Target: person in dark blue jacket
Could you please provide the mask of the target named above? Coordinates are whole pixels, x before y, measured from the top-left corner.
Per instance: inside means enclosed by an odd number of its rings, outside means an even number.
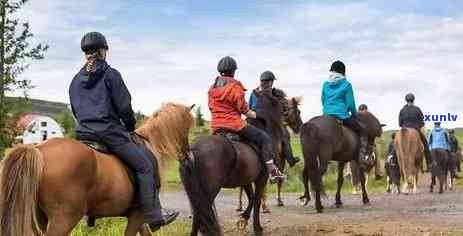
[[[249,102],[249,106],[251,110],[256,111],[257,105],[257,98],[256,94],[265,91],[270,91],[273,96],[277,98],[282,108],[282,114],[283,118],[282,122],[283,142],[282,140],[283,155],[285,159],[286,159],[291,168],[295,165],[300,161],[299,157],[293,155],[290,139],[291,137],[288,131],[286,121],[288,117],[289,110],[287,97],[284,91],[273,87],[273,84],[276,78],[273,72],[269,71],[264,71],[260,77],[260,86],[253,90],[250,96]]]
[[[359,158],[364,159],[367,153],[368,138],[364,126],[357,120],[356,115],[357,111],[354,96],[353,89],[351,83],[346,79],[345,72],[346,69],[344,63],[340,61],[336,61],[332,63],[330,70],[330,75],[327,81],[324,82],[322,89],[321,99],[323,107],[323,115],[332,116],[342,121],[344,125],[350,128],[359,135],[360,139]]]
[[[81,49],[85,53],[86,63],[73,79],[69,89],[71,107],[78,124],[75,131],[77,139],[94,141],[103,143],[125,164],[135,172],[139,199],[142,206],[145,221],[153,231],[174,221],[179,213],[174,211],[162,209],[159,198],[159,194],[154,177],[156,168],[151,161],[155,158],[151,152],[138,146],[132,142],[129,135],[134,132],[136,123],[131,104],[131,96],[119,72],[107,64],[106,57],[108,46],[106,39],[101,33],[91,32],[84,35],[81,41]]]

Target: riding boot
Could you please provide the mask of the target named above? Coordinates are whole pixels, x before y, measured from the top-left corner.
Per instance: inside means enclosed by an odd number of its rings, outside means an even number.
[[[291,167],[292,167],[301,160],[299,158],[294,156],[293,154],[289,140],[286,140],[284,137],[284,139],[282,142],[282,149],[284,157],[290,166]]]
[[[286,178],[275,165],[273,162],[273,160],[266,162],[266,167],[268,174],[269,172],[270,177],[270,181],[271,183],[278,182],[283,182]]]
[[[367,149],[368,141],[367,135],[365,135],[361,134],[359,140],[360,140],[359,145],[359,159],[360,161],[364,161],[368,159],[369,158],[367,153]]]

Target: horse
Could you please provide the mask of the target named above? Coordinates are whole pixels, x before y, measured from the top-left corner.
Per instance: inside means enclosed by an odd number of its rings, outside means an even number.
[[[1,235],[7,236],[26,235],[67,236],[84,215],[94,218],[124,216],[128,218],[128,222],[125,232],[125,236],[135,236],[138,232],[143,236],[148,236],[152,234],[143,223],[143,215],[126,168],[122,162],[114,156],[100,153],[75,140],[63,138],[55,138],[36,145],[27,145],[14,148],[1,164],[0,189],[0,209]],[[145,142],[148,148],[156,157],[160,171],[169,163],[185,153],[188,148],[188,137],[189,131],[193,124],[193,118],[190,112],[192,107],[171,103],[166,103],[137,129],[136,133],[145,138]]]
[[[293,97],[288,99],[288,115],[286,121],[287,124],[291,129],[294,133],[298,134],[303,123],[301,117],[301,112],[298,106],[299,106],[302,101],[302,97]],[[277,156],[276,164],[280,171],[284,171],[285,166],[286,162],[281,151]],[[283,183],[281,182],[277,182],[277,198],[278,206],[285,206],[281,198],[281,191]],[[270,213],[266,203],[267,199],[266,194],[267,196],[267,188],[265,188],[264,191],[261,202],[262,202],[262,209],[263,213]],[[242,200],[243,188],[240,188],[239,196],[239,200],[238,204],[237,211],[242,211],[243,202]],[[287,130],[283,130],[283,135],[289,135],[289,132]],[[286,129],[286,127],[282,127],[282,129]]]
[[[403,127],[398,131],[396,133],[394,141],[394,147],[396,151],[400,169],[400,173],[402,177],[405,182],[402,192],[408,194],[412,192],[415,193],[417,192],[417,188],[419,173],[422,167],[423,156],[424,152],[424,147],[422,141],[421,143],[420,135],[416,129]]]
[[[266,173],[264,164],[260,160],[256,151],[252,146],[242,142],[233,142],[221,135],[212,135],[199,138],[198,141],[191,146],[191,155],[180,162],[180,173],[183,184],[191,205],[193,216],[192,230],[191,235],[198,235],[199,230],[204,236],[214,236],[223,234],[219,224],[217,215],[215,210],[214,201],[221,188],[230,188],[243,187],[249,199],[247,208],[240,216],[238,223],[239,230],[243,230],[246,227],[252,210],[254,210],[253,216],[254,230],[256,234],[261,234],[263,230],[260,221],[260,214],[261,198],[268,179],[268,173]],[[263,118],[262,124],[265,124],[264,129],[270,136],[276,147],[281,143],[281,106],[278,100],[268,93],[256,94],[259,100],[257,113],[259,118]]]
[[[433,192],[434,185],[436,185],[436,177],[439,181],[439,193],[444,193],[444,186],[447,190],[447,183],[451,191],[453,188],[454,177],[451,173],[449,183],[448,181],[449,173],[453,167],[452,166],[450,153],[444,149],[439,148],[431,150],[431,156],[434,163],[433,167],[431,169],[431,177],[430,192]]]
[[[305,190],[304,195],[300,197],[301,201],[305,199],[304,205],[307,205],[310,200],[309,185],[309,180],[315,191],[315,206],[318,213],[322,213],[323,209],[320,198],[321,192],[323,191],[322,178],[326,171],[328,166],[328,162],[332,160],[338,161],[338,171],[336,200],[335,204],[339,209],[342,205],[340,192],[343,184],[343,172],[345,164],[350,161],[358,163],[362,174],[360,176],[362,188],[362,199],[364,204],[369,204],[369,201],[365,186],[365,172],[367,172],[375,165],[375,161],[372,157],[373,148],[375,139],[381,136],[383,126],[373,114],[369,112],[358,112],[357,117],[365,127],[368,136],[367,155],[364,159],[359,160],[358,150],[359,138],[357,134],[350,129],[342,125],[336,118],[328,116],[318,116],[311,119],[302,126],[300,138],[305,162],[302,176]]]

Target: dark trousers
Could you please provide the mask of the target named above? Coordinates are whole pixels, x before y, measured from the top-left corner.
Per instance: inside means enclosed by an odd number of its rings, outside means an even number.
[[[285,128],[287,127],[283,127],[282,146],[284,158],[290,163],[295,161],[295,157],[294,157],[291,145],[290,136],[289,131]]]
[[[157,166],[152,166],[156,163],[154,155],[150,151],[135,144],[128,139],[126,143],[120,144],[121,136],[115,137],[107,136],[102,140],[118,158],[131,169],[135,172],[138,192],[137,195],[141,204],[144,215],[144,219],[145,223],[150,223],[154,221],[162,220],[161,204],[159,198],[159,193],[156,184],[159,180],[155,181],[155,171],[157,171]],[[124,133],[123,137],[127,136]]]
[[[276,153],[272,140],[269,135],[262,130],[255,127],[255,126],[248,124],[248,125],[237,132],[237,134],[258,147],[261,151],[260,159],[265,162],[272,160],[275,160],[276,154]]]
[[[353,115],[348,118],[344,120],[343,121],[344,126],[345,125],[351,129],[356,133],[358,134],[359,138],[359,145],[356,152],[356,156],[362,160],[366,157],[367,153],[368,143],[368,139],[365,127],[358,120],[355,115]]]

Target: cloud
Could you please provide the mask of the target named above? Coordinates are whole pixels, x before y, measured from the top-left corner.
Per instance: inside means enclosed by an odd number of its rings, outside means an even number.
[[[164,101],[172,100],[185,103],[201,104],[207,116],[207,90],[216,75],[215,67],[219,57],[232,54],[238,61],[238,76],[249,90],[257,86],[259,74],[268,69],[274,71],[278,78],[276,86],[285,89],[289,95],[304,95],[303,112],[304,121],[321,113],[320,90],[332,60],[341,59],[346,63],[348,76],[354,86],[357,103],[367,103],[372,111],[391,128],[397,127],[397,116],[407,92],[415,92],[418,104],[428,113],[463,112],[462,96],[458,86],[463,69],[459,61],[463,45],[463,16],[456,13],[431,14],[407,9],[393,10],[387,3],[379,4],[375,2],[339,3],[305,3],[285,4],[278,2],[267,2],[254,10],[255,16],[243,15],[239,12],[218,18],[213,11],[206,15],[195,15],[182,3],[163,6],[161,13],[170,16],[191,17],[192,21],[185,23],[192,28],[169,27],[169,21],[155,23],[162,26],[165,33],[149,34],[133,34],[138,30],[149,31],[148,25],[133,26],[128,19],[118,19],[129,5],[126,1],[119,0],[106,9],[103,1],[65,1],[51,0],[45,4],[31,1],[24,13],[30,20],[32,29],[37,35],[37,41],[47,41],[51,47],[46,60],[34,63],[25,76],[38,86],[31,92],[34,97],[63,101],[67,101],[67,89],[71,79],[83,62],[79,47],[80,38],[87,30],[104,29],[110,43],[110,63],[122,73],[131,92],[135,109],[148,113],[152,112]],[[146,22],[155,22],[147,17]],[[128,33],[127,28],[131,28],[133,33]]]

